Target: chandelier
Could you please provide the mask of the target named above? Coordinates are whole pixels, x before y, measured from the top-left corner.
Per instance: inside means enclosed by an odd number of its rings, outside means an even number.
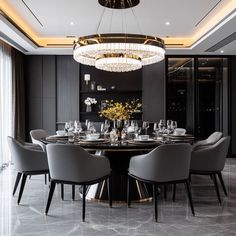
[[[79,37],[77,41],[75,41],[74,46],[73,55],[74,59],[80,63],[87,65],[94,66],[98,69],[113,72],[125,72],[137,70],[144,66],[159,62],[164,59],[165,53],[165,48],[164,41],[157,37],[136,34],[118,33],[110,33],[108,34],[96,34],[87,36]],[[139,0],[99,0],[99,3],[105,7],[117,9],[122,9],[134,7],[139,3]]]

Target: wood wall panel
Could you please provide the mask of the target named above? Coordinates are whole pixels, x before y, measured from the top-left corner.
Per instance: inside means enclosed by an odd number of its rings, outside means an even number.
[[[61,122],[73,120],[79,120],[79,68],[79,64],[74,60],[72,56],[58,56],[57,59],[57,122]]]
[[[160,62],[152,65],[146,66],[143,67],[143,92],[142,96],[143,108],[143,120],[149,121],[151,122],[155,121],[159,121],[161,119],[165,118],[165,62],[164,60]]]

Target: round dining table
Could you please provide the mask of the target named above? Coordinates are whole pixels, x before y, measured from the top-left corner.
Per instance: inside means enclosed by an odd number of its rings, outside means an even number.
[[[130,140],[111,142],[108,140],[104,140],[104,142],[87,142],[86,140],[82,140],[75,142],[69,142],[68,139],[57,139],[53,137],[52,139],[48,138],[41,140],[46,144],[50,143],[71,144],[78,145],[82,147],[86,150],[92,153],[105,156],[109,159],[110,164],[112,171],[112,195],[113,201],[118,202],[122,202],[126,201],[127,197],[127,187],[128,173],[129,163],[132,156],[139,155],[147,153],[151,151],[160,145],[164,145],[169,142],[164,143],[159,140],[155,140],[148,142],[143,141],[137,142]],[[131,183],[130,188],[132,192],[132,200],[137,201],[146,201],[152,199],[152,187],[134,179]],[[107,189],[105,180],[101,183],[88,187],[86,198],[90,200],[95,199],[105,201],[108,199]]]

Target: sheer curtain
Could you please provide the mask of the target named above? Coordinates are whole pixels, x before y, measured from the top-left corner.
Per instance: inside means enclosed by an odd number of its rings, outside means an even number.
[[[4,42],[0,40],[0,169],[6,165],[10,162],[10,154],[7,142],[7,136],[11,135],[12,137],[12,66],[11,51],[11,47],[4,43]]]

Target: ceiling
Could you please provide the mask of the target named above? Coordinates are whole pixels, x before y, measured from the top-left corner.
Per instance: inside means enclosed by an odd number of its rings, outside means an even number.
[[[100,33],[107,33],[111,32],[116,33],[129,33],[144,34],[153,36],[157,36],[164,39],[167,49],[166,54],[179,54],[236,55],[236,0],[140,0],[140,4],[132,9],[118,10],[106,9],[100,5],[97,0],[42,0],[38,1],[34,0],[0,0],[1,11],[0,18],[0,37],[26,54],[72,54],[73,41],[79,36]],[[168,26],[166,22],[170,23]]]

